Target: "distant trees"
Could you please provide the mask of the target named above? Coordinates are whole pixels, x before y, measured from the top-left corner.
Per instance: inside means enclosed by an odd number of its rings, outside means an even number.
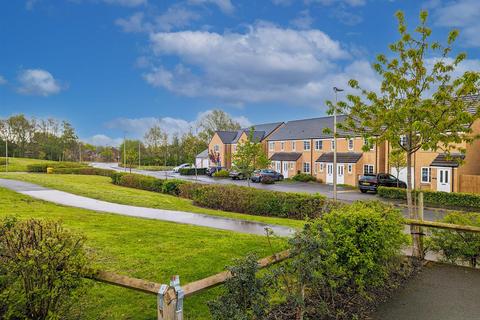
[[[232,131],[239,130],[241,127],[238,122],[231,118],[229,114],[221,110],[216,109],[204,115],[198,122],[199,136],[204,142],[208,144],[216,131]]]

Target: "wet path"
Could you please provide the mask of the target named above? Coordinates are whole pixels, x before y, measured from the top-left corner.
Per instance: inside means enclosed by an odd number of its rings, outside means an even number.
[[[295,232],[291,228],[248,221],[207,215],[180,211],[158,209],[132,206],[112,203],[76,195],[61,191],[46,188],[30,183],[13,180],[4,179],[0,179],[0,186],[34,198],[62,205],[97,211],[137,217],[153,219],[200,226],[251,234],[260,235],[265,235],[265,228],[268,227],[278,236],[291,236]]]

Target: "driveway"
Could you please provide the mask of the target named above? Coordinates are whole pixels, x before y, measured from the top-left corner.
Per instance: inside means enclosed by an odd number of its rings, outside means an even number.
[[[325,184],[315,183],[309,183],[289,181],[278,182],[272,185],[267,185],[259,183],[250,183],[250,187],[269,190],[285,192],[290,192],[319,193],[329,198],[333,198],[333,186]],[[132,173],[135,173],[150,176],[162,179],[169,178],[174,178],[208,184],[233,184],[243,186],[248,186],[248,182],[244,180],[234,180],[227,178],[214,178],[206,176],[184,176],[168,171],[151,171],[132,169]],[[349,202],[365,200],[384,200],[371,193],[365,194],[356,189],[338,187],[337,199],[343,202]],[[424,211],[424,219],[433,221],[441,219],[447,212],[440,209],[433,210],[426,208]],[[104,169],[109,169],[117,171],[124,172],[124,168],[119,167],[117,163],[90,163],[91,166]],[[405,217],[408,217],[407,208],[401,207]]]

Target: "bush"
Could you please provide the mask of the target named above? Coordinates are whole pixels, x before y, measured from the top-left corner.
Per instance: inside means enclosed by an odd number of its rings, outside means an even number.
[[[475,268],[478,264],[478,259],[480,259],[480,234],[469,232],[458,232],[450,230],[432,229],[432,235],[429,241],[429,249],[443,255],[443,259],[451,263],[465,262]],[[450,213],[441,220],[444,222],[453,224],[475,226],[480,227],[480,213]]]
[[[268,176],[265,176],[261,178],[261,183],[264,184],[274,184],[275,182],[275,181],[272,177]]]
[[[21,319],[60,319],[66,316],[68,307],[76,292],[84,283],[82,277],[87,274],[88,261],[84,247],[84,238],[63,229],[59,223],[32,219],[25,221],[18,221],[10,219],[3,220],[0,224],[0,272],[3,283],[2,293],[0,295],[0,318]]]
[[[180,186],[188,183],[187,181],[176,179],[171,179],[167,180],[163,180],[162,193],[178,196],[180,193]]]
[[[259,215],[273,216],[299,219],[319,217],[323,213],[330,210],[334,203],[328,200],[325,196],[318,194],[310,194],[281,192],[231,185],[203,185],[194,192],[192,198],[195,204],[204,207],[227,211]]]
[[[57,174],[67,174],[88,175],[97,175],[101,176],[112,177],[112,175],[116,172],[113,170],[105,169],[89,167],[83,167],[79,168],[54,168],[52,173]]]
[[[460,207],[467,208],[480,208],[480,195],[475,194],[463,193],[452,193],[436,191],[424,190],[413,190],[411,195],[415,196],[421,191],[424,195],[424,202],[427,204],[442,206]],[[393,199],[406,200],[406,189],[397,188],[379,187],[378,190],[378,195],[384,198]]]
[[[36,173],[40,172],[45,173],[47,172],[47,168],[50,167],[55,169],[66,168],[76,168],[87,167],[87,165],[81,163],[73,162],[50,162],[52,163],[47,163],[31,164],[27,166],[27,171],[30,172],[36,172]]]
[[[179,171],[180,175],[205,175],[207,169],[205,168],[196,168],[198,169],[192,168],[181,168]]]
[[[223,170],[220,170],[214,173],[213,176],[214,177],[224,178],[228,178],[229,176],[229,172],[227,170],[221,169]]]
[[[299,173],[297,174],[291,178],[292,180],[301,182],[305,182],[316,181],[316,178],[313,176],[309,174],[303,173]]]
[[[156,192],[162,192],[163,188],[163,180],[152,177],[136,174],[117,173],[112,176],[112,182],[117,185],[133,188]]]
[[[7,159],[4,158],[0,158],[0,166],[3,166],[7,164]]]
[[[200,189],[204,186],[203,185],[198,183],[184,183],[179,185],[179,196],[183,198],[189,199],[193,199],[196,193]]]
[[[120,185],[120,178],[127,173],[122,172],[114,172],[114,174],[113,172],[111,176],[112,182],[112,183],[116,185]]]

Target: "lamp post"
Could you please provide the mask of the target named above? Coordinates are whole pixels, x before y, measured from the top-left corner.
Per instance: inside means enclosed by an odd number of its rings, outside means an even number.
[[[123,151],[123,163],[125,173],[127,171],[126,164],[126,133],[124,130],[124,134]]]
[[[5,172],[8,172],[8,143],[9,129],[10,128],[6,127],[5,132],[6,133],[5,138]],[[5,125],[8,126],[8,124]]]
[[[337,201],[337,175],[338,171],[337,164],[337,111],[336,111],[338,104],[338,100],[337,96],[338,92],[341,92],[345,90],[341,89],[340,89],[336,87],[332,87],[335,93],[335,101],[334,115],[333,133],[334,149],[333,170],[333,195],[334,201]]]

